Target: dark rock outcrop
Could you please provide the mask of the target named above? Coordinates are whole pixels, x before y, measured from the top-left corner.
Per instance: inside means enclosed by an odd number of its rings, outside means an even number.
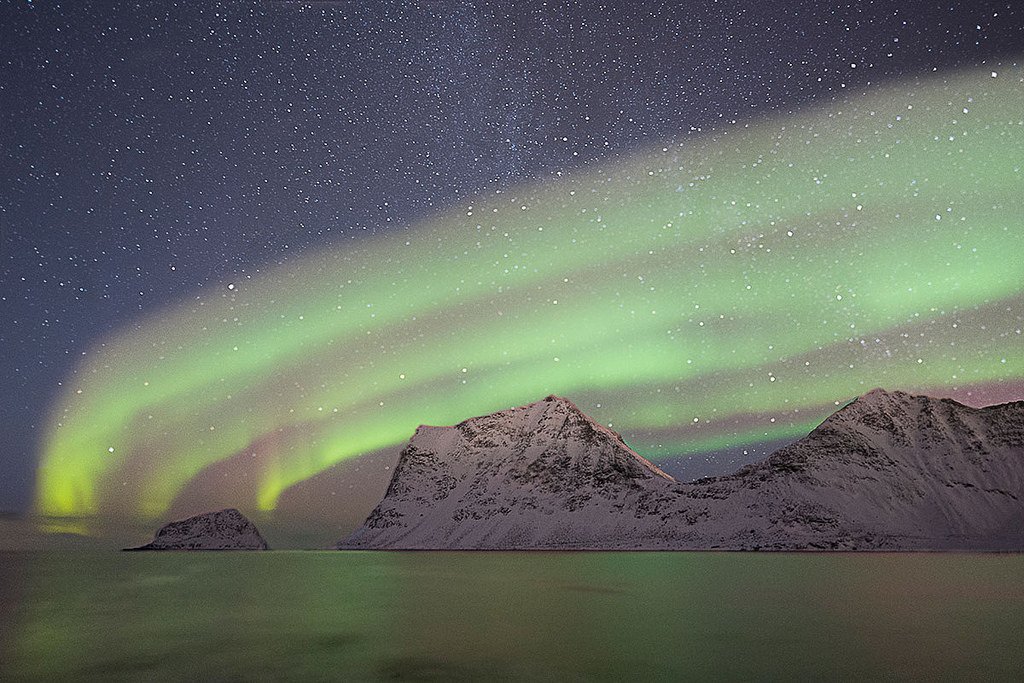
[[[144,546],[125,549],[130,551],[171,550],[267,550],[268,546],[255,526],[236,509],[231,508],[203,514],[167,524],[158,530],[153,541]]]

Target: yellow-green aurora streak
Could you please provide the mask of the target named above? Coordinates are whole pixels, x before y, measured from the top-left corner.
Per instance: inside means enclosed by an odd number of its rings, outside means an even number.
[[[254,277],[201,290],[194,298],[113,335],[86,353],[51,418],[38,474],[37,511],[50,516],[90,515],[126,505],[142,516],[164,513],[182,487],[213,463],[260,449],[252,496],[262,509],[273,509],[282,491],[342,460],[405,441],[419,423],[447,423],[559,392],[615,427],[642,453],[652,457],[793,436],[822,417],[835,402],[876,386],[924,389],[1024,381],[1024,171],[1024,69],[1003,65],[994,78],[990,69],[899,85],[806,112],[663,144],[619,162],[477,197],[404,232],[324,250]]]

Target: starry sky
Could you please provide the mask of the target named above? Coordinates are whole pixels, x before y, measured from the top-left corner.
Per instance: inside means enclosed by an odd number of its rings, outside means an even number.
[[[682,475],[704,475],[798,437],[843,402],[878,385],[951,396],[975,405],[1024,397],[1024,181],[1024,69],[1024,10],[1016,2],[806,2],[606,3],[425,2],[95,3],[10,2],[1,8],[0,336],[3,352],[0,509],[59,515],[163,515],[172,509],[225,503],[270,512],[290,496],[356,495],[330,477],[336,467],[397,449],[419,423],[446,423],[559,393],[622,434],[638,451]]]

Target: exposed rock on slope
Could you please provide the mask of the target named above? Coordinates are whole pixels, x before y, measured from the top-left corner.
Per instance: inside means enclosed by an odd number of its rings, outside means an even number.
[[[1024,547],[1024,401],[976,410],[950,400],[874,390],[832,415],[807,437],[730,476],[679,484],[628,448],[617,434],[591,421],[569,401],[553,396],[537,403],[465,421],[454,427],[420,427],[403,453],[384,499],[356,532],[339,544],[340,548],[504,548],[941,549],[1016,549]]]
[[[224,510],[202,514],[183,520],[169,523],[158,530],[152,543],[139,547],[126,549],[135,551],[156,550],[267,550],[268,546],[255,526],[236,509],[230,508]]]

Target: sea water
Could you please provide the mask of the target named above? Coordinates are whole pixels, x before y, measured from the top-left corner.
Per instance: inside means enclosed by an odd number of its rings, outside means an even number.
[[[443,552],[82,553],[0,553],[0,679],[206,680],[245,679],[344,680],[847,679],[1024,679],[1024,555],[878,554]]]

